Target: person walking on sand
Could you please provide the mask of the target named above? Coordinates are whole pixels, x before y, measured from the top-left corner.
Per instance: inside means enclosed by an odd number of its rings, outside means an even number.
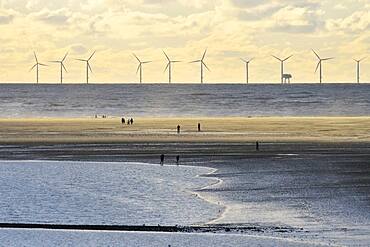
[[[179,124],[177,127],[177,134],[180,134],[181,130],[181,126]]]
[[[165,155],[163,154],[161,154],[160,159],[160,163],[163,167],[164,163]]]
[[[125,118],[121,118],[121,123],[124,124],[125,124]]]
[[[256,151],[259,151],[259,143],[260,142],[256,141]]]
[[[201,125],[202,124],[198,123],[198,132],[201,132]]]
[[[132,126],[134,122],[133,118],[132,117],[130,120],[131,124]]]
[[[178,154],[176,157],[176,164],[179,165],[180,156]]]

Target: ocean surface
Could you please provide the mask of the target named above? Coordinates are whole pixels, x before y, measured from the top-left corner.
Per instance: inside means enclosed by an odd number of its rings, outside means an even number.
[[[0,84],[0,102],[1,108],[0,117],[90,117],[96,115],[146,117],[151,116],[161,117],[200,116],[357,116],[370,115],[370,84],[315,84],[277,85],[269,84],[254,85],[230,84],[171,84],[94,84],[86,85],[80,84],[76,85],[38,84]]]

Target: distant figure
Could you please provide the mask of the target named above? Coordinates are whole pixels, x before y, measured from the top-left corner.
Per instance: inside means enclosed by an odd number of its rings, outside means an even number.
[[[178,154],[176,157],[176,164],[179,165],[180,156]]]
[[[121,123],[124,124],[125,124],[125,118],[121,118]]]
[[[165,156],[163,153],[160,157],[160,163],[163,167],[164,163]]]
[[[95,113],[95,119],[98,118],[98,117]]]
[[[181,128],[179,124],[177,127],[177,133],[180,134]]]
[[[131,124],[132,126],[134,122],[133,118],[132,117],[130,120]]]
[[[130,120],[128,118],[127,122],[127,125],[130,125]]]
[[[198,123],[198,132],[201,132],[201,125],[202,124]]]
[[[259,143],[260,142],[256,141],[256,151],[259,151]]]

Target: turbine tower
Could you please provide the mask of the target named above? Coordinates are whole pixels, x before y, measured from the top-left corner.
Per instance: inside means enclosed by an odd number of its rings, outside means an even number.
[[[249,81],[249,63],[255,58],[253,58],[249,60],[245,60],[247,59],[239,58],[245,63],[246,73],[246,82],[248,85]]]
[[[38,85],[39,81],[39,66],[48,66],[48,65],[40,63],[39,62],[37,56],[35,52],[33,52],[34,54],[35,59],[36,63],[35,66],[34,64],[30,70],[31,72],[36,66],[36,82]]]
[[[322,82],[322,62],[325,61],[329,60],[334,59],[333,57],[327,58],[320,58],[320,57],[312,48],[313,53],[315,54],[319,61],[316,67],[315,72],[316,73],[319,68],[320,85]]]
[[[51,61],[49,62],[55,63],[59,63],[60,65],[60,83],[63,84],[63,69],[66,73],[67,71],[67,70],[64,64],[64,62],[67,56],[68,56],[68,51],[63,58],[63,59],[59,61],[60,60]]]
[[[169,84],[171,84],[172,80],[172,64],[174,63],[178,63],[182,61],[175,61],[174,59],[174,61],[170,59],[168,55],[163,51],[164,54],[168,62],[164,71],[166,71],[168,68],[169,76]]]
[[[209,72],[210,70],[204,62],[205,57],[207,52],[207,48],[204,52],[204,53],[201,59],[200,60],[196,60],[189,63],[200,63],[200,68],[201,82],[203,85],[204,77],[204,66]]]
[[[86,62],[86,81],[88,85],[89,83],[89,70],[92,73],[93,72],[91,67],[90,65],[90,61],[95,54],[96,52],[95,50],[88,59],[76,59],[76,60],[84,62]]]
[[[144,61],[142,62],[134,53],[133,55],[137,60],[139,63],[136,73],[136,75],[139,71],[140,75],[140,84],[142,83],[143,73],[143,64],[147,64],[153,62],[151,61]]]
[[[353,59],[356,63],[357,64],[356,68],[357,74],[357,82],[359,85],[360,81],[360,63],[365,59],[367,58],[363,58],[359,60]]]
[[[280,61],[281,65],[281,84],[285,83],[284,82],[284,62],[286,61],[294,55],[291,55],[291,56],[284,58],[286,59],[282,59],[273,55],[271,56]]]

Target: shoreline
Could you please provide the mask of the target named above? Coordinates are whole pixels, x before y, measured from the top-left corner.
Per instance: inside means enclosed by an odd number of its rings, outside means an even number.
[[[279,142],[286,142],[291,143],[296,142],[307,143],[311,142],[346,143],[350,142],[365,143],[370,142],[370,116],[364,117],[234,117],[212,118],[208,117],[180,118],[139,118],[135,119],[134,125],[121,124],[120,118],[108,118],[104,119],[86,118],[22,118],[18,119],[0,118],[0,144],[65,143],[103,143],[164,142],[253,142],[257,141],[274,143]],[[181,126],[181,133],[177,135],[176,128],[177,124]],[[197,123],[201,123],[201,132],[197,130]]]

